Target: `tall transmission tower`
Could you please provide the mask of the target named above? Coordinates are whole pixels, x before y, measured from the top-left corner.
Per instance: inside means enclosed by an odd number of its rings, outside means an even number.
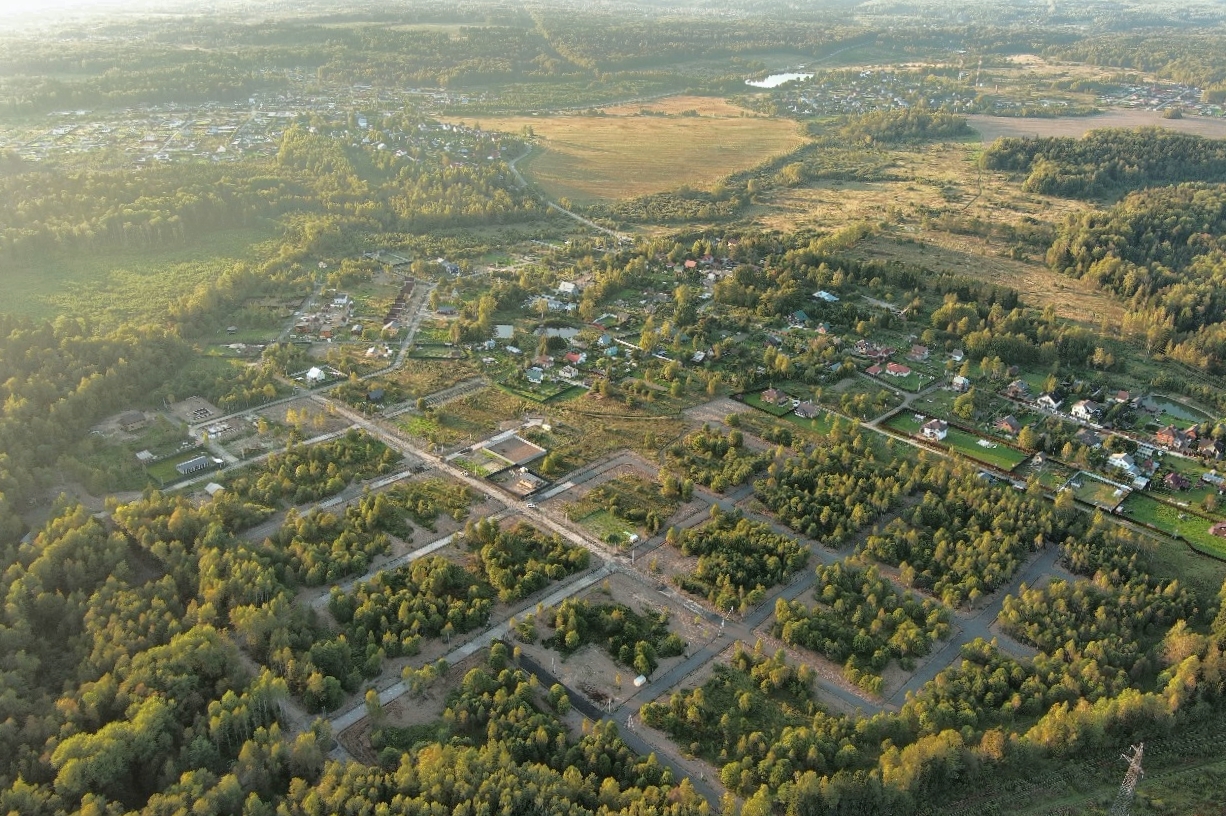
[[[1132,746],[1133,755],[1124,754],[1120,757],[1128,762],[1129,766],[1110,812],[1110,816],[1128,816],[1138,782],[1144,774],[1141,764],[1144,750],[1144,743]]]

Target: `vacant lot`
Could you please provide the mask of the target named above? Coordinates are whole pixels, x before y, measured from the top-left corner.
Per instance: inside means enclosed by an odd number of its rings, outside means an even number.
[[[519,164],[520,169],[552,196],[569,198],[577,202],[634,197],[687,186],[704,189],[729,174],[756,165],[774,155],[786,153],[804,141],[795,122],[754,116],[723,102],[696,97],[676,97],[651,106],[624,106],[610,109],[605,116],[566,115],[514,117],[482,119],[481,126],[516,133],[530,126],[540,144],[530,157]],[[698,111],[696,116],[669,113],[673,111]],[[653,115],[640,115],[640,108],[653,110]]]
[[[1092,130],[1107,128],[1131,128],[1152,126],[1214,138],[1226,138],[1226,120],[1185,114],[1184,119],[1164,119],[1160,112],[1144,110],[1113,110],[1099,115],[1080,117],[1036,118],[1020,117],[998,117],[986,115],[971,115],[967,117],[969,125],[981,134],[984,142],[991,142],[1000,137],[1041,137],[1060,136],[1080,138]]]

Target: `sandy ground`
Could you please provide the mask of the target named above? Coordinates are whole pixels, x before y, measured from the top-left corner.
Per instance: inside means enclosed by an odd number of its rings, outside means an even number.
[[[523,650],[574,690],[582,692],[598,705],[614,700],[614,706],[629,702],[635,712],[644,700],[637,700],[633,680],[638,672],[615,661],[604,648],[595,644],[587,644],[572,655],[567,656],[544,645],[543,641],[553,635],[548,609],[536,617],[538,640],[535,644],[518,643]],[[617,602],[623,604],[640,613],[648,611],[665,611],[669,617],[669,628],[687,641],[686,655],[707,643],[716,635],[716,629],[705,621],[694,621],[694,615],[629,575],[616,573],[576,597],[594,604]],[[664,674],[685,659],[684,655],[660,660],[656,675]]]

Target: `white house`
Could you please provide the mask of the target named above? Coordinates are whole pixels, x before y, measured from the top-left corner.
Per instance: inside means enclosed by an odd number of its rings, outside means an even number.
[[[1097,418],[1099,411],[1099,406],[1093,400],[1080,400],[1073,405],[1070,411],[1071,415],[1075,418],[1084,421],[1091,421]]]
[[[312,367],[305,373],[305,379],[308,384],[315,384],[322,383],[326,378],[325,374],[319,367]]]
[[[1036,399],[1035,404],[1040,408],[1052,412],[1058,411],[1063,401],[1056,399],[1051,393],[1043,393]]]
[[[920,429],[921,435],[928,440],[941,441],[946,437],[948,429],[948,423],[942,420],[936,419],[932,419],[922,425]]]
[[[1140,476],[1141,472],[1130,454],[1121,452],[1112,454],[1107,461],[1108,466],[1125,472],[1133,477]]]

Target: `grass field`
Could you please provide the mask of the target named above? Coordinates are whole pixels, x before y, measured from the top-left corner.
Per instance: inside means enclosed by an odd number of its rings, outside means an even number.
[[[1145,494],[1134,493],[1123,504],[1122,509],[1126,517],[1149,524],[1170,535],[1179,537],[1185,540],[1197,550],[1218,558],[1226,559],[1226,539],[1209,534],[1210,521],[1161,502]]]
[[[221,231],[176,247],[157,250],[108,250],[66,258],[49,256],[26,262],[5,264],[5,293],[0,310],[37,318],[49,318],[60,314],[83,315],[108,325],[138,317],[157,318],[164,315],[169,304],[201,284],[216,279],[222,271],[236,261],[252,259],[259,254],[259,244],[273,238],[277,231],[274,224]]]
[[[1030,455],[995,442],[989,448],[979,444],[983,438],[951,426],[944,441],[935,443],[965,457],[991,465],[1005,471],[1011,471],[1027,459]],[[885,426],[898,432],[917,436],[923,421],[916,420],[912,413],[904,411],[887,422]]]
[[[1164,119],[1161,112],[1144,110],[1113,110],[1098,115],[1082,117],[997,117],[979,114],[967,116],[968,122],[981,136],[985,143],[1004,137],[1067,137],[1080,138],[1092,130],[1110,128],[1156,127],[1213,138],[1226,138],[1226,121],[1207,117],[1188,115],[1181,119]]]
[[[745,403],[765,412],[777,417],[781,417],[791,413],[794,410],[790,402],[780,405],[768,403],[763,400],[760,393],[748,394],[744,397]]]
[[[853,223],[872,223],[876,233],[858,243],[848,254],[854,258],[918,265],[934,271],[967,276],[1018,290],[1028,304],[1041,307],[1051,302],[1063,316],[1096,322],[1106,319],[1118,326],[1123,307],[1088,281],[1075,281],[1050,271],[1036,247],[1025,248],[1029,256],[1014,257],[1015,246],[1001,238],[983,237],[967,226],[977,224],[1031,225],[1036,221],[1056,223],[1086,207],[1083,203],[1025,192],[1015,180],[1002,173],[979,172],[982,144],[950,142],[887,151],[888,169],[873,181],[824,180],[792,188],[777,188],[758,197],[750,215],[760,227],[788,231],[803,227],[833,231]]]
[[[1117,487],[1084,472],[1079,472],[1076,476],[1075,481],[1080,487],[1072,486],[1076,498],[1082,501],[1110,511],[1120,504],[1125,496]]]
[[[600,540],[611,543],[615,541],[620,544],[628,542],[630,534],[635,534],[636,526],[631,523],[619,519],[607,510],[599,510],[578,520],[579,524],[588,530]]]
[[[1011,471],[1028,458],[1028,454],[995,442],[991,442],[991,447],[986,447],[980,444],[983,438],[950,426],[944,442],[950,449],[968,458],[974,459],[1007,471]]]
[[[731,173],[757,165],[771,157],[791,151],[804,141],[795,122],[757,116],[723,102],[699,97],[676,97],[653,104],[610,108],[606,116],[561,115],[481,118],[481,127],[517,133],[530,126],[540,146],[518,166],[527,178],[541,186],[549,195],[578,202],[635,197],[682,187],[707,188]],[[699,116],[680,116],[671,111],[698,110]],[[640,116],[640,107],[663,115]]]

